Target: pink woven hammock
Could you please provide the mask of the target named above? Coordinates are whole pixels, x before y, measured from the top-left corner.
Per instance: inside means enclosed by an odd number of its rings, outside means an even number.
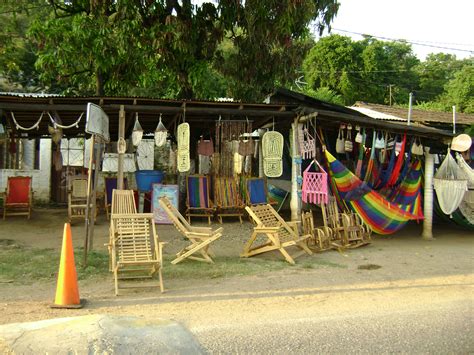
[[[303,172],[302,198],[303,202],[307,203],[320,204],[323,202],[326,204],[328,203],[328,193],[327,174],[320,164],[314,159]],[[309,172],[310,169],[313,164],[316,164],[319,168],[320,172]]]

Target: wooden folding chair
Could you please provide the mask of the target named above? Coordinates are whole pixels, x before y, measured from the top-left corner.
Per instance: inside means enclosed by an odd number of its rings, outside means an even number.
[[[123,215],[136,214],[137,212],[133,190],[122,190],[112,189],[111,216]],[[108,247],[109,253],[109,270],[112,271],[112,250],[113,240],[117,237],[114,233],[114,228],[112,228],[113,220],[112,218],[110,222],[109,233],[109,243],[105,245]]]
[[[290,226],[291,223],[285,222],[270,204],[265,205],[260,205],[245,207],[248,213],[256,223],[254,230],[250,238],[245,245],[240,257],[248,257],[274,250],[278,250],[285,258],[288,263],[295,264],[294,258],[306,253],[312,255],[311,251],[307,245],[307,240],[312,236],[309,234],[299,235],[297,225]],[[286,249],[291,246],[295,246],[301,249],[301,252],[292,257]],[[256,241],[259,234],[263,234],[268,239],[265,243],[252,247]]]
[[[308,240],[308,246],[311,250],[318,251],[323,251],[333,249],[336,245],[332,243],[333,236],[333,232],[328,226],[314,227],[314,220],[312,211],[302,212],[302,228],[304,234],[309,234],[312,236]]]
[[[110,218],[110,213],[112,201],[112,196],[113,190],[117,189],[117,177],[104,177],[104,205],[106,213],[107,219],[108,221]],[[126,178],[124,178],[124,183],[123,185],[125,190],[129,189],[128,188],[128,183]]]
[[[215,187],[214,192],[217,208],[216,213],[221,224],[223,224],[222,217],[235,216],[239,218],[241,225],[242,223],[243,210],[245,206],[243,202],[236,182],[233,177],[215,177],[214,182]]]
[[[264,205],[268,204],[273,205],[277,204],[277,202],[272,200],[268,197],[268,191],[267,182],[265,178],[246,178],[246,203],[248,206],[259,205]]]
[[[163,243],[159,242],[153,218],[153,214],[137,214],[116,214],[111,216],[111,224],[112,234],[116,236],[112,240],[112,269],[114,274],[115,286],[115,294],[118,295],[119,291],[119,280],[151,278],[157,273],[159,277],[159,285],[152,285],[160,287],[162,293],[164,289],[162,275],[162,251]],[[151,285],[147,285],[144,287],[151,287]]]
[[[7,185],[3,201],[3,219],[5,220],[7,216],[26,215],[29,220],[31,217],[32,204],[33,200],[32,181],[32,177],[28,176],[10,176],[7,181]]]
[[[84,176],[74,176],[70,178],[68,186],[68,214],[69,222],[71,223],[73,219],[84,219],[86,214],[87,202],[87,196],[88,178]]]
[[[159,200],[160,205],[167,214],[169,218],[173,223],[177,230],[191,242],[191,243],[176,254],[176,258],[170,263],[176,264],[187,258],[205,262],[214,263],[208,251],[210,244],[222,236],[223,227],[214,230],[208,227],[195,227],[190,225],[187,221],[171,203],[166,197],[161,197]],[[198,253],[202,256],[199,257],[193,255]]]
[[[215,206],[209,196],[209,189],[210,185],[208,176],[204,175],[188,175],[186,179],[187,195],[186,204],[187,208],[185,213],[188,219],[188,222],[191,223],[191,217],[207,217],[209,226],[211,223],[211,218],[214,214],[215,210]]]

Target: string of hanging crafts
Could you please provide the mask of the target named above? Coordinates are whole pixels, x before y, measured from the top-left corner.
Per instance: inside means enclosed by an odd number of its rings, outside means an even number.
[[[20,125],[17,121],[13,112],[11,110],[11,116],[13,121],[15,125],[17,130],[20,129],[26,131],[32,130],[35,129],[39,130],[39,125],[42,120],[44,113],[44,111],[42,112],[40,117],[35,124],[34,124],[30,127],[24,127]]]
[[[166,128],[162,122],[162,115],[160,112],[159,121],[159,122],[155,130],[155,136],[154,134],[155,142],[156,146],[159,147],[164,146],[166,143],[168,132]]]
[[[47,113],[53,126],[56,130],[58,128],[65,129],[69,129],[75,127],[75,128],[79,128],[79,124],[84,114],[84,112],[81,113],[79,117],[75,122],[70,125],[63,125],[56,121],[51,115],[48,110],[48,112]]]
[[[306,168],[303,173],[302,198],[303,202],[308,203],[319,204],[323,203],[328,204],[328,177],[327,173],[321,165],[316,158],[316,146],[314,141],[313,150],[313,159],[311,163]],[[314,133],[317,137],[316,124],[316,120],[315,118],[314,129]],[[316,170],[317,167],[317,171],[309,171],[313,165]]]

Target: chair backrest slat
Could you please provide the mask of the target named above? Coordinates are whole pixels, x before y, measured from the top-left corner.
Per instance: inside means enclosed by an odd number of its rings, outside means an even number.
[[[175,226],[177,230],[184,234],[185,234],[191,230],[191,226],[176,208],[177,207],[173,206],[169,199],[165,197],[161,197],[159,200],[160,205],[167,214]]]
[[[112,215],[117,214],[133,214],[137,212],[133,190],[118,190],[114,189],[112,193],[112,200],[111,213]]]

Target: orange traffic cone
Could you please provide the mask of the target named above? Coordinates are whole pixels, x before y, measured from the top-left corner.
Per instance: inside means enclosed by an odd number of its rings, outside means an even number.
[[[55,308],[82,308],[84,304],[81,301],[79,297],[79,292],[77,280],[77,275],[75,265],[73,247],[72,241],[71,228],[69,223],[65,223],[64,228],[63,239],[59,272],[57,282],[56,294],[54,304],[50,307]]]

